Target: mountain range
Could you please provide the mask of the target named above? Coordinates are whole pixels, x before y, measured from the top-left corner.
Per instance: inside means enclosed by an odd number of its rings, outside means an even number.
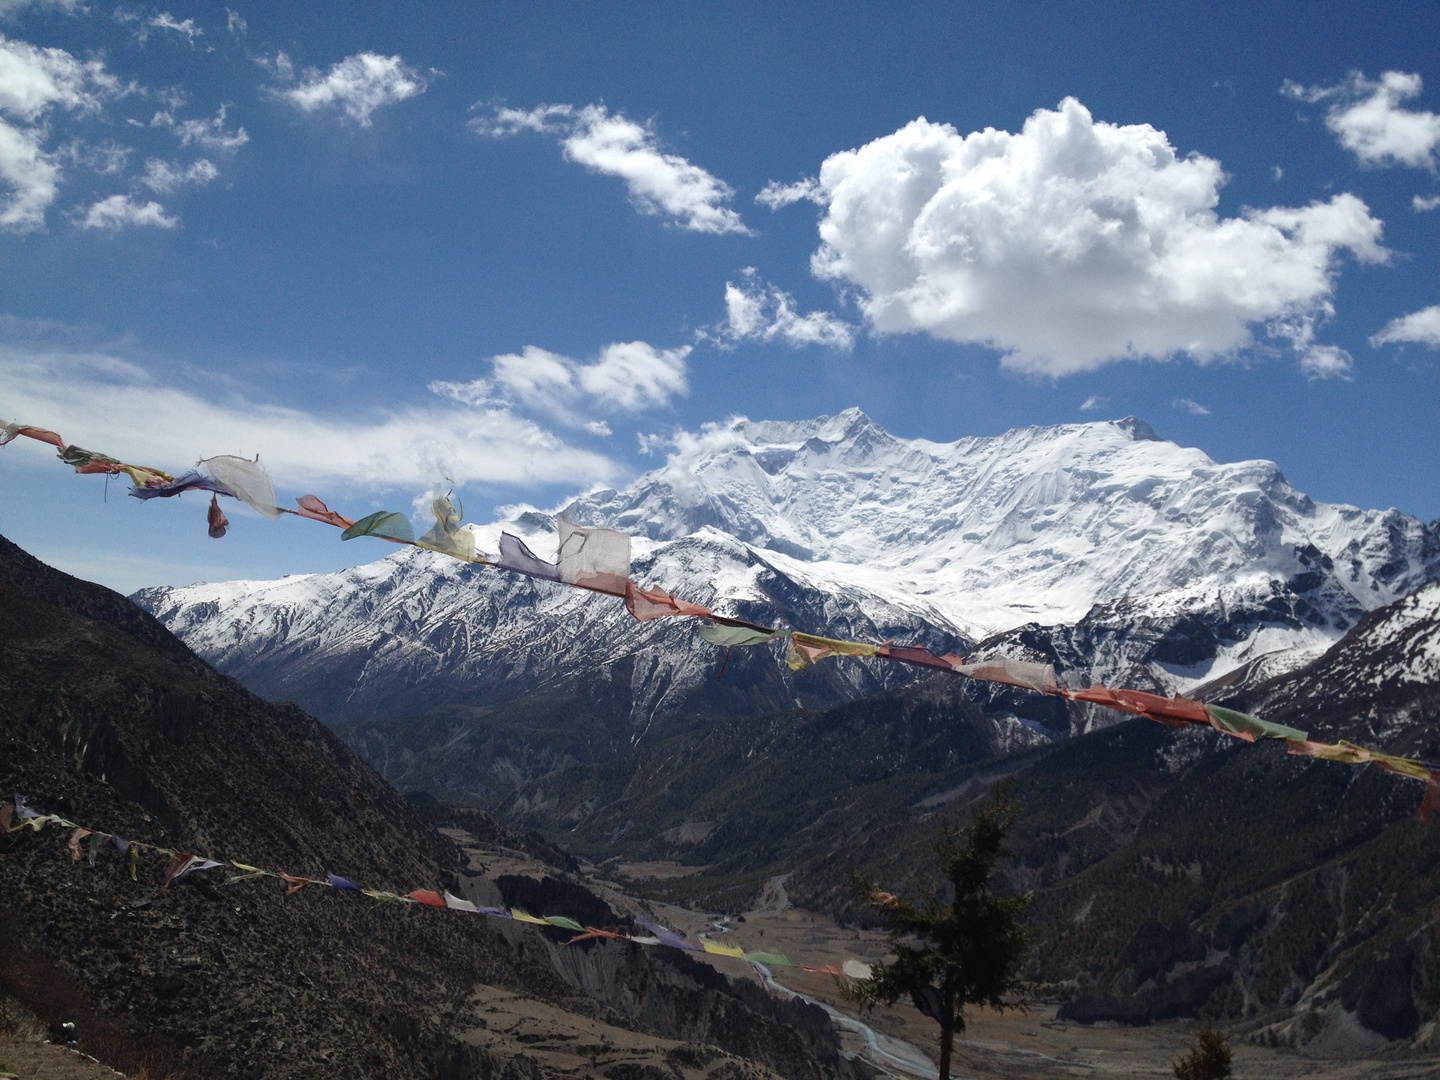
[[[1072,682],[1101,681],[1170,693],[1225,679],[1238,686],[1301,666],[1335,642],[1365,614],[1440,576],[1440,527],[1400,513],[1318,503],[1292,488],[1270,461],[1217,464],[1202,452],[1162,440],[1140,419],[1041,427],[943,443],[896,438],[855,409],[802,422],[728,421],[679,438],[666,462],[625,489],[590,492],[562,510],[571,521],[633,534],[632,576],[729,615],[831,636],[1045,660]],[[882,661],[826,663],[792,674],[775,648],[734,650],[718,679],[720,655],[679,619],[636,625],[616,601],[404,548],[370,564],[338,573],[142,590],[133,597],[210,662],[268,699],[292,699],[338,729],[394,782],[464,801],[488,800],[570,764],[610,760],[634,744],[726,716],[829,707],[903,685],[914,672]],[[1116,720],[1102,709],[1032,700],[1032,695],[972,686],[967,691],[995,715],[1006,715],[1050,739]],[[519,535],[544,558],[554,547],[554,517],[531,510],[474,529],[480,550],[494,551],[502,529]]]

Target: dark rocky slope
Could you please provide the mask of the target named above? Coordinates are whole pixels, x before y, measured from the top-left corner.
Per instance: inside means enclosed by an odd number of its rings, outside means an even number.
[[[666,1035],[662,1022],[681,1001],[687,1033],[758,1059],[742,1071],[817,1080],[850,1073],[832,1031],[815,1031],[807,1011],[750,999],[749,991],[675,966],[660,951],[616,944],[622,960],[609,966],[652,990],[633,1002],[601,980],[578,978],[538,934],[518,938],[481,918],[388,903],[310,885],[288,896],[274,878],[227,884],[224,869],[194,874],[158,891],[165,858],[147,853],[134,883],[113,848],[101,847],[95,865],[70,860],[61,829],[27,830],[0,839],[0,991],[18,996],[55,1024],[76,1019],[78,1041],[129,1069],[197,1076],[301,1076],[326,1074],[443,1077],[539,1075],[518,1044],[501,1056],[462,1044],[455,1033],[482,1025],[469,1002],[478,984],[503,986],[609,1024]],[[27,794],[37,807],[135,839],[310,876],[332,872],[381,889],[460,887],[457,849],[323,726],[293,706],[268,704],[209,668],[152,618],[115,593],[56,572],[0,539],[0,791]],[[711,1049],[696,1060],[737,1062]]]

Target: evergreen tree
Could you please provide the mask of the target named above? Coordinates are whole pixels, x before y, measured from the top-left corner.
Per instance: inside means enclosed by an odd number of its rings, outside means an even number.
[[[1232,1076],[1232,1055],[1223,1033],[1212,1029],[1202,1029],[1197,1034],[1195,1043],[1187,1054],[1172,1063],[1173,1071],[1178,1080],[1222,1080]]]
[[[894,959],[876,964],[869,979],[853,982],[845,991],[846,998],[868,1010],[881,1001],[889,1005],[908,995],[917,1007],[940,1024],[940,1080],[948,1080],[954,1033],[965,1029],[965,1006],[1024,1007],[1016,997],[1025,988],[1019,974],[1031,941],[1021,922],[1030,904],[1031,896],[997,896],[992,892],[991,877],[1005,852],[1003,843],[1019,809],[1009,795],[1009,784],[999,784],[967,829],[946,822],[934,844],[942,876],[923,903],[916,904],[883,891],[858,874],[854,882],[880,914]]]

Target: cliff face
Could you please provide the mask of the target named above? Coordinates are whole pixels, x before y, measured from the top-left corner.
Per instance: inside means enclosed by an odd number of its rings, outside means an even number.
[[[573,978],[551,943],[501,933],[486,918],[384,903],[312,884],[291,894],[274,878],[228,883],[229,867],[186,876],[159,890],[167,857],[146,852],[132,882],[126,862],[110,843],[85,844],[73,862],[59,826],[0,837],[4,932],[0,937],[0,994],[14,994],[54,1025],[74,1020],[79,1043],[132,1071],[256,1077],[331,1073],[400,1077],[534,1076],[542,1073],[522,1044],[502,1038],[485,1049],[461,1036],[484,1026],[475,994],[496,986],[591,1024],[611,1024],[665,1038],[666,977],[658,976],[643,1008],[626,1010],[607,1003],[616,988]],[[457,848],[322,725],[293,706],[268,704],[205,665],[156,621],[121,596],[53,571],[0,537],[0,789],[29,797],[35,807],[130,839],[324,880],[327,871],[382,890],[461,888]],[[676,1001],[696,1000],[700,1025],[690,1035],[715,1043],[684,1076],[700,1077],[750,1051],[760,1060],[750,1071],[815,1080],[849,1074],[832,1031],[801,1039],[791,1018],[725,981],[687,989],[676,975]],[[665,970],[665,960],[637,946],[620,946],[631,974]]]

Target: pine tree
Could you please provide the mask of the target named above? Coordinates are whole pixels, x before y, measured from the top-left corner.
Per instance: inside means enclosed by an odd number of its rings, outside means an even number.
[[[1019,809],[1009,795],[1009,784],[999,784],[967,829],[946,822],[933,845],[943,877],[923,903],[915,904],[883,891],[858,874],[854,883],[880,914],[894,959],[876,964],[869,979],[855,981],[845,992],[848,999],[868,1010],[881,1001],[889,1005],[908,995],[919,1009],[941,1025],[939,1080],[948,1080],[954,1034],[964,1030],[966,1005],[984,1005],[1000,1010],[1024,1005],[1016,996],[1025,990],[1019,974],[1031,940],[1022,924],[1031,896],[996,896],[990,884],[998,862],[1006,854],[1003,843]],[[947,901],[942,896],[953,890],[953,898]]]
[[[1212,1029],[1202,1029],[1197,1034],[1195,1043],[1187,1054],[1172,1063],[1173,1071],[1178,1080],[1222,1080],[1232,1076],[1232,1055],[1223,1033]]]

